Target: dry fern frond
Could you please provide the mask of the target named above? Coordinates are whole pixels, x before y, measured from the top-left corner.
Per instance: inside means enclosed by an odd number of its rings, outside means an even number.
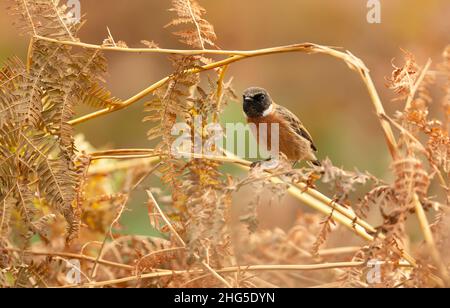
[[[198,49],[205,49],[207,45],[214,47],[216,46],[214,42],[216,39],[216,35],[213,26],[206,20],[202,17],[207,11],[202,7],[201,7],[197,0],[172,0],[172,7],[169,11],[175,12],[178,17],[165,26],[176,26],[184,24],[188,24],[194,26],[191,28],[175,32],[173,33],[179,37],[181,42]]]
[[[398,67],[391,63],[394,69],[391,77],[387,79],[387,86],[400,96],[400,100],[410,95],[411,91],[418,76],[420,70],[416,62],[415,58],[413,54],[407,51],[403,51],[404,53],[405,63],[403,67]]]
[[[341,275],[338,279],[341,287],[346,288],[359,288],[366,287],[369,285],[365,282],[364,275],[364,271],[360,268],[352,268],[345,271],[345,273]],[[364,251],[360,250],[352,257],[351,261],[359,262],[363,262],[367,261]]]
[[[24,65],[20,59],[16,58],[12,58],[5,63],[0,74],[0,124],[5,121],[12,121],[21,126],[28,125],[35,127],[40,126],[42,107],[41,97],[42,91],[39,84],[39,76],[33,76],[27,73]]]
[[[323,174],[321,180],[322,182],[330,185],[335,194],[334,198],[340,203],[344,203],[347,202],[348,197],[351,192],[355,191],[357,185],[364,185],[369,181],[375,178],[367,173],[363,173],[358,171],[352,172],[346,171],[333,165],[330,159],[326,158],[322,163]]]
[[[52,137],[41,135],[35,135],[30,138],[22,135],[24,144],[27,148],[32,149],[36,156],[33,163],[36,167],[36,173],[39,178],[39,183],[40,191],[44,194],[50,205],[65,217],[69,224],[73,223],[73,216],[72,203],[75,199],[76,195],[75,186],[76,188],[76,176],[74,172],[61,156],[61,153],[54,152],[57,146],[54,142]],[[53,159],[51,155],[55,155]]]
[[[122,102],[119,98],[113,97],[110,91],[96,83],[93,83],[91,87],[87,92],[82,102],[84,104],[96,108],[103,108],[114,107]]]
[[[357,210],[358,214],[362,217],[367,217],[367,214],[371,208],[384,208],[390,204],[397,204],[398,202],[397,197],[396,199],[395,191],[391,185],[378,185],[371,190],[365,194],[361,201],[357,205]]]
[[[0,95],[1,119],[0,124],[5,147],[2,147],[0,177],[6,186],[2,193],[2,199],[16,200],[21,216],[32,233],[40,232],[34,219],[35,214],[33,200],[35,191],[39,191],[37,198],[43,198],[57,212],[63,215],[68,223],[68,237],[73,236],[78,231],[79,214],[74,206],[78,179],[75,170],[75,152],[72,127],[68,122],[72,119],[75,105],[84,102],[105,105],[116,100],[110,97],[109,93],[99,87],[103,74],[106,70],[106,61],[99,50],[93,51],[85,50],[77,51],[71,46],[64,46],[50,42],[33,40],[28,69],[17,59],[11,59],[2,70],[0,75],[1,85]],[[36,1],[12,1],[11,13],[20,15],[19,25],[27,34],[44,36],[57,39],[74,40],[79,25],[72,22],[66,7],[53,0],[40,0]],[[28,180],[10,181],[11,178]],[[8,191],[12,191],[12,196],[8,197]],[[110,102],[98,103],[101,100]]]
[[[44,80],[40,86],[45,89],[45,102],[43,116],[48,130],[59,137],[61,147],[70,156],[74,154],[72,126],[68,123],[72,118],[74,113],[73,109],[76,105],[86,100],[94,94],[98,94],[98,83],[106,69],[106,61],[99,51],[84,51],[80,53],[73,53],[71,48],[61,49],[59,52],[57,47],[45,44],[40,46],[35,46],[35,50],[39,50],[39,55],[35,55],[32,71],[36,71],[40,73],[40,78]],[[46,62],[40,62],[46,58]],[[55,61],[48,61],[49,58]]]
[[[220,173],[218,170],[219,163],[212,161],[207,161],[199,159],[193,159],[187,163],[185,167],[189,172],[183,179],[183,183],[181,187],[187,197],[186,202],[186,232],[188,239],[187,243],[192,252],[197,253],[202,257],[209,258],[218,265],[224,263],[224,257],[228,255],[229,235],[227,229],[227,223],[229,216],[229,211],[231,204],[231,192],[227,190]],[[197,94],[194,98],[190,99],[191,107],[185,116],[186,122],[190,127],[190,133],[193,139],[196,134],[206,139],[209,137],[209,133],[205,128],[208,120],[212,114],[212,107],[217,87],[213,87],[207,92],[197,86]],[[203,121],[196,123],[199,115]]]
[[[49,225],[51,225],[56,219],[56,215],[52,214],[48,214],[48,215],[43,216],[36,221],[31,223],[31,232],[34,234],[38,234],[47,242],[49,242]]]
[[[409,278],[401,268],[399,265],[401,257],[401,248],[399,247],[397,239],[393,236],[389,236],[383,240],[378,239],[368,246],[363,247],[353,255],[352,261],[366,262],[367,266],[360,268],[353,268],[348,270],[340,278],[343,287],[361,287],[384,288],[392,288],[402,283]]]
[[[81,25],[79,23],[75,23],[66,5],[60,5],[60,0],[8,0],[11,2],[10,13],[18,18],[17,27],[24,33],[33,36],[39,35],[41,36],[64,40],[64,39],[75,40],[75,34]]]
[[[187,74],[187,70],[197,66],[198,61],[197,57],[171,57],[172,64],[175,68],[175,72],[171,76],[171,80],[165,87],[161,88],[156,91],[154,100],[145,104],[145,110],[148,114],[143,120],[157,124],[150,129],[147,134],[149,140],[162,137],[157,149],[162,152],[169,154],[163,159],[163,163],[160,170],[163,174],[162,179],[163,183],[169,184],[172,190],[172,197],[173,203],[175,209],[185,209],[186,196],[181,188],[182,183],[180,177],[183,171],[185,164],[173,158],[172,148],[171,146],[174,139],[172,135],[172,129],[178,117],[182,119],[186,118],[192,103],[188,100],[192,93],[192,89],[199,83],[199,74]]]
[[[442,257],[444,262],[449,263],[450,261],[450,212],[449,207],[443,206],[437,214],[435,220],[431,226],[434,238],[436,239],[436,244]]]
[[[415,193],[422,198],[427,196],[428,190],[430,183],[430,178],[427,172],[424,168],[421,161],[412,157],[394,161],[392,168],[396,177],[394,187],[398,200],[403,204],[408,204],[411,202],[413,194]]]
[[[148,135],[149,141],[162,136],[166,147],[171,144],[172,137],[170,136],[172,128],[175,123],[177,116],[184,118],[190,106],[188,99],[191,95],[191,89],[198,84],[199,80],[198,74],[189,74],[187,70],[198,66],[198,59],[195,57],[172,57],[171,61],[176,70],[172,75],[171,81],[164,87],[155,91],[155,98],[153,101],[146,103],[145,111],[149,113],[144,119],[144,121],[156,122],[160,124],[149,130]]]
[[[311,252],[316,241],[316,237],[322,227],[320,222],[324,220],[320,214],[314,213],[299,212],[296,220],[292,227],[288,230],[284,231],[279,228],[269,229],[260,229],[248,236],[242,236],[243,229],[236,229],[235,253],[238,260],[239,264],[307,264],[316,263],[318,259]],[[321,281],[335,281],[341,272],[340,270],[331,269],[326,271],[308,272],[262,272],[257,276],[263,280],[258,280],[257,286],[268,286],[260,283],[266,281],[276,285],[280,285],[290,287],[305,287],[313,285],[322,284]],[[335,260],[336,256],[330,256],[331,260]],[[329,258],[320,256],[321,260]]]
[[[406,98],[406,108],[397,112],[395,119],[386,114],[370,77],[368,68],[350,53],[309,43],[249,51],[231,51],[197,50],[217,47],[213,26],[205,18],[205,11],[196,0],[173,0],[171,10],[177,16],[166,26],[182,28],[174,34],[194,51],[158,49],[156,42],[141,41],[148,53],[170,53],[174,72],[126,101],[115,99],[103,85],[107,64],[102,51],[109,50],[137,53],[145,49],[128,48],[124,41],[115,40],[110,31],[102,46],[78,42],[77,34],[82,23],[73,22],[67,7],[57,0],[10,0],[11,10],[21,31],[31,37],[26,65],[16,57],[8,60],[0,71],[0,287],[49,287],[68,286],[65,276],[70,258],[79,260],[82,286],[147,287],[298,287],[310,286],[407,287],[445,285],[449,261],[449,209],[450,191],[446,182],[450,168],[449,109],[449,77],[441,106],[445,114],[433,117],[431,86],[450,75],[450,48],[446,49],[439,71],[431,70],[431,61],[421,68],[411,53],[405,52],[406,62],[403,67],[395,67],[388,85],[402,98]],[[226,75],[228,65],[248,58],[289,51],[318,52],[334,56],[346,62],[360,74],[369,90],[374,105],[380,117],[394,162],[392,168],[394,178],[390,184],[365,172],[343,170],[324,159],[322,167],[293,169],[283,156],[277,169],[265,170],[256,164],[243,179],[235,180],[222,164],[234,164],[247,168],[250,162],[223,153],[201,157],[209,150],[219,150],[216,145],[202,143],[217,132],[209,130],[209,124],[219,125],[219,119],[228,101],[236,96]],[[79,118],[83,121],[124,108],[151,92],[155,100],[146,104],[146,121],[152,122],[147,138],[160,141],[155,149],[122,149],[99,152],[84,142],[75,142],[72,128],[74,109],[80,104],[103,109]],[[120,219],[131,192],[149,183],[142,181],[151,174],[157,176],[163,185],[157,199],[150,195],[147,206],[150,226],[159,234],[150,236],[124,235]],[[291,227],[266,230],[258,228],[256,210],[260,203],[277,198],[281,201],[285,193],[290,193],[314,209],[327,213],[325,218],[319,213],[300,213]],[[252,197],[243,219],[252,231],[249,235],[242,224],[230,227],[233,194],[245,185],[251,185]],[[179,158],[174,154],[172,128],[177,121],[183,121],[195,159]],[[423,209],[436,216],[431,231],[424,213],[418,216],[427,247],[436,248],[436,254],[430,254],[415,241],[408,229],[411,215]],[[370,242],[362,248],[351,239],[329,235],[338,222]],[[371,261],[381,262],[379,281],[367,281]],[[333,201],[315,189],[320,179],[334,194]],[[368,214],[369,219],[382,221],[377,229],[360,219],[355,213]],[[227,57],[217,63],[196,54],[202,53]],[[201,79],[202,73],[214,69],[218,76]],[[389,127],[392,123],[401,132],[397,141]],[[156,200],[165,205],[162,210]]]
[[[312,250],[311,251],[313,255],[318,257],[319,255],[319,250],[324,243],[325,245],[328,236],[336,225],[332,217],[333,211],[332,211],[330,215],[320,223],[322,226],[320,231],[317,237],[315,242],[312,246]]]
[[[14,280],[14,288],[37,288],[48,287],[47,280],[52,277],[51,272],[55,262],[52,262],[51,259],[46,259],[43,261],[38,263],[33,262],[28,265],[22,265],[14,269],[13,274]]]
[[[275,200],[281,201],[285,195],[289,186],[287,183],[273,183],[270,178],[264,172],[262,165],[258,165],[250,169],[249,173],[246,178],[234,184],[230,189],[237,190],[246,185],[250,185],[255,197],[249,201],[245,208],[244,212],[240,217],[240,221],[246,224],[250,232],[255,232],[258,227],[257,209],[262,205],[262,202],[266,197],[269,204],[275,199]],[[286,181],[290,181],[290,179],[296,178],[302,173],[299,169],[298,174],[291,170],[290,165],[286,165],[284,161],[272,172],[284,175],[289,173],[296,173],[291,177],[287,177]],[[267,193],[270,196],[267,198]]]

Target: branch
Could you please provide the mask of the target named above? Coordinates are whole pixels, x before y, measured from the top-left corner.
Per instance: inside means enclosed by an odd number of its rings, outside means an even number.
[[[272,54],[293,52],[316,53],[326,54],[342,60],[352,69],[357,71],[364,82],[370,95],[374,107],[378,115],[384,115],[385,111],[369,73],[369,71],[362,61],[349,52],[344,52],[325,46],[310,43],[306,43],[283,46],[247,51],[207,50],[191,50],[155,49],[148,48],[140,49],[136,49],[112,47],[107,47],[99,45],[92,45],[79,42],[61,41],[51,39],[39,36],[35,38],[54,42],[62,44],[75,45],[86,48],[134,52],[147,52],[186,55],[199,55],[203,54],[218,55],[233,55],[230,57],[201,67],[188,70],[188,73],[196,73],[221,67],[247,58]],[[167,76],[125,101],[114,106],[110,107],[94,112],[73,120],[68,123],[75,125],[128,107],[167,83],[171,77]],[[380,117],[381,124],[391,154],[393,158],[397,158],[397,145],[391,128],[388,122]]]
[[[237,272],[260,271],[308,271],[328,269],[339,268],[354,268],[366,266],[366,262],[336,262],[334,263],[306,264],[307,265],[259,265],[237,266],[228,267],[214,270],[218,273],[232,273]],[[201,270],[177,270],[171,271],[163,271],[132,276],[111,280],[88,283],[81,285],[71,285],[63,286],[63,288],[82,287],[98,287],[133,281],[143,279],[155,278],[167,276],[171,276],[187,274],[205,274],[205,271]],[[410,264],[402,262],[403,263],[397,264],[402,267],[411,267]],[[386,264],[386,262],[379,262],[382,264]]]
[[[36,40],[40,40],[54,43],[98,50],[107,51],[134,53],[142,54],[145,53],[152,53],[173,54],[189,56],[205,54],[203,55],[223,55],[227,56],[234,55],[246,55],[250,52],[246,51],[230,50],[200,49],[196,49],[184,50],[177,49],[157,48],[133,48],[125,47],[109,46],[90,44],[77,41],[73,41],[61,40],[45,37],[38,35],[33,36]]]
[[[110,150],[94,152],[90,154],[91,158],[91,161],[99,160],[104,159],[129,159],[148,158],[157,157],[162,155],[158,152],[153,150],[145,149],[119,149],[117,150]]]
[[[124,170],[131,168],[135,168],[138,167],[142,168],[144,166],[149,166],[160,161],[160,157],[148,157],[146,158],[132,159],[124,161],[120,161],[113,164],[104,165],[92,164],[89,166],[88,175],[89,176],[103,175],[117,171]]]

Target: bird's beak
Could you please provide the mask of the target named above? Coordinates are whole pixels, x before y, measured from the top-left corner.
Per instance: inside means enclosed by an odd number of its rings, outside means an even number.
[[[249,103],[253,102],[253,101],[252,97],[248,96],[246,96],[245,95],[244,100],[245,103]]]

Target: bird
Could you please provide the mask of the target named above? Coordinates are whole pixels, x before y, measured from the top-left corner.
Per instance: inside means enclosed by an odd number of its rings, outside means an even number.
[[[296,115],[284,107],[275,103],[272,99],[268,91],[260,87],[249,87],[243,93],[243,110],[247,119],[247,123],[253,123],[256,130],[252,130],[258,143],[260,142],[259,134],[260,130],[260,124],[267,123],[267,132],[265,135],[266,144],[267,148],[271,148],[270,124],[278,123],[279,127],[279,150],[295,165],[298,161],[305,160],[316,166],[322,166],[316,156],[317,148],[310,134]]]

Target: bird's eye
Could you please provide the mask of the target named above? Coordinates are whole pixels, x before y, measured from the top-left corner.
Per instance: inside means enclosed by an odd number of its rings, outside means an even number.
[[[260,94],[259,96],[260,100],[265,100],[265,95],[264,94]]]

